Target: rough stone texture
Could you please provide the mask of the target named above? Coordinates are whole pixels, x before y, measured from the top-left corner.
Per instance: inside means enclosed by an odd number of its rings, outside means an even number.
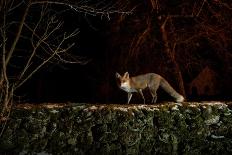
[[[13,110],[0,139],[0,153],[31,154],[114,154],[167,154],[224,154],[232,154],[232,111],[229,103],[209,102],[201,103],[186,103],[182,104],[168,103],[160,105],[102,105],[74,104],[67,107],[59,108],[17,108]],[[3,127],[3,121],[0,125]]]

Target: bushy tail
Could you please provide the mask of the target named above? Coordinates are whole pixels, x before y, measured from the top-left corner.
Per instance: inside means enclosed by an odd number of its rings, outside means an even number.
[[[183,102],[184,101],[184,97],[174,90],[172,86],[163,78],[162,78],[160,82],[160,86],[169,94],[174,98],[175,98],[176,102]]]

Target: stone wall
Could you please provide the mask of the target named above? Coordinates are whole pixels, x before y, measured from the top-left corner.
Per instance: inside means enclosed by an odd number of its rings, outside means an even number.
[[[182,104],[168,103],[160,105],[102,105],[74,104],[61,108],[17,108],[13,109],[10,118],[7,123],[4,131],[0,139],[0,153],[17,154],[116,154],[195,154],[232,154],[232,112],[229,104],[214,102],[205,102],[201,103],[186,103]],[[5,122],[0,122],[0,125],[2,129]]]

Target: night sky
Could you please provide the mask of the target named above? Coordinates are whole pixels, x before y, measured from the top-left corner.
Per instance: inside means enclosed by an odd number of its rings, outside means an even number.
[[[75,42],[75,45],[68,51],[75,57],[79,57],[86,63],[80,64],[69,64],[53,61],[53,63],[48,63],[42,68],[20,88],[16,91],[15,102],[30,102],[34,103],[43,102],[79,102],[102,103],[126,103],[127,98],[127,94],[117,87],[115,76],[116,71],[122,74],[128,70],[131,76],[152,72],[162,75],[178,92],[182,92],[179,75],[181,75],[187,100],[231,100],[232,90],[232,82],[231,78],[232,72],[232,55],[231,51],[232,47],[231,35],[232,13],[228,7],[232,7],[231,2],[220,3],[220,1],[210,1],[204,5],[200,2],[195,2],[191,0],[187,2],[180,0],[176,2],[172,1],[161,1],[156,9],[150,2],[144,1],[138,1],[128,2],[125,9],[130,10],[134,8],[132,14],[112,13],[108,17],[100,14],[90,15],[78,12],[65,6],[59,6],[50,4],[46,7],[50,10],[49,14],[58,14],[57,20],[64,22],[59,33],[71,32],[78,27],[79,32],[78,35],[65,42],[65,46]],[[37,5],[30,8],[26,21],[32,28],[39,19],[39,15],[42,7]],[[32,48],[30,42],[26,41],[25,36],[30,37],[32,33],[24,27],[20,40],[17,46],[18,51]],[[8,16],[8,22],[20,20],[26,4],[21,6]],[[164,91],[158,90],[158,102],[173,100]],[[10,26],[8,33],[10,39],[14,38],[18,25]],[[9,74],[15,78],[20,67],[15,67],[11,65],[9,69]],[[21,60],[15,56],[11,61],[12,64],[22,65],[25,59]],[[140,103],[142,100],[138,94],[133,96],[132,103]],[[59,39],[59,34],[55,34],[50,43],[55,45],[56,41],[55,38]],[[148,102],[151,98],[146,89],[144,92]],[[46,24],[45,23],[38,31],[39,36]],[[21,52],[22,57],[27,58],[27,52]],[[161,27],[166,21],[165,31],[162,31]],[[39,64],[40,59],[36,59],[33,65]],[[41,20],[46,23],[47,17]],[[203,94],[198,93],[203,90]],[[179,70],[181,74],[177,74]]]

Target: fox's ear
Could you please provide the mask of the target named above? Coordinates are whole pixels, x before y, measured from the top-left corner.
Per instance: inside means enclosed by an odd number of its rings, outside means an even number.
[[[116,72],[115,76],[116,74],[116,78],[121,78],[121,75],[120,74]]]
[[[129,78],[129,73],[127,72],[125,72],[124,75],[125,78]]]

